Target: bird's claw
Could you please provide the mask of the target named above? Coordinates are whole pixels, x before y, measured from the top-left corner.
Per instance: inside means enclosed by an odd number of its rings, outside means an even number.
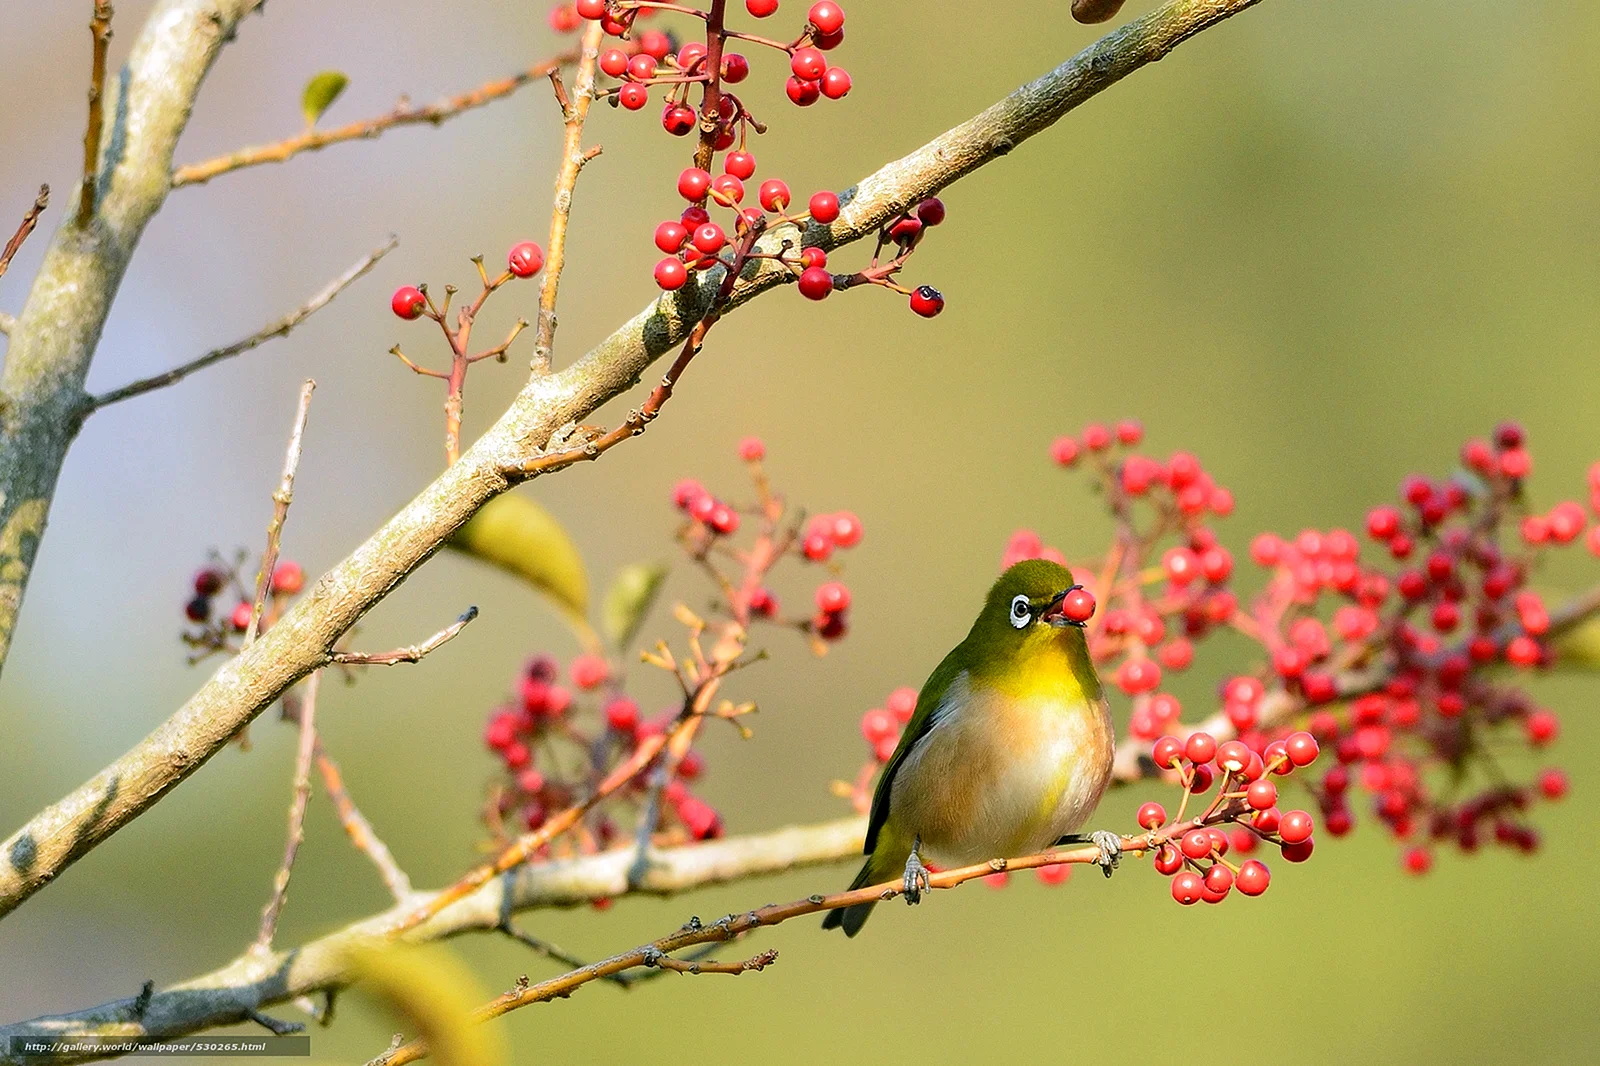
[[[1088,838],[1099,848],[1100,854],[1095,861],[1102,871],[1108,879],[1117,867],[1122,851],[1121,838],[1113,832],[1101,830],[1090,833]]]
[[[914,851],[908,859],[905,868],[903,882],[903,894],[909,906],[920,902],[922,893],[930,889],[930,872]]]

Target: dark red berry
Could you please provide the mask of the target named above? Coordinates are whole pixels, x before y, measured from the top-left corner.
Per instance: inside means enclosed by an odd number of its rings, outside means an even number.
[[[826,269],[819,267],[810,267],[801,272],[798,282],[799,291],[807,298],[813,300],[824,300],[833,290],[833,277]]]
[[[820,96],[820,84],[815,81],[809,81],[791,76],[786,82],[785,89],[786,93],[793,103],[799,106],[811,106]]]

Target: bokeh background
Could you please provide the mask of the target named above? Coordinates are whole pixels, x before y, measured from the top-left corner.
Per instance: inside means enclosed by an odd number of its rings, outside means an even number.
[[[839,815],[827,782],[860,766],[859,714],[897,684],[916,684],[967,626],[1011,529],[1026,524],[1077,556],[1098,551],[1108,528],[1083,484],[1047,463],[1048,440],[1096,418],[1143,417],[1153,450],[1194,449],[1238,496],[1223,539],[1239,553],[1255,531],[1352,524],[1411,470],[1447,471],[1461,439],[1515,416],[1530,428],[1541,505],[1580,494],[1585,465],[1599,454],[1600,200],[1600,7],[1574,1],[1274,0],[1194,40],[947,193],[952,218],[920,251],[909,279],[942,287],[950,308],[930,323],[879,291],[813,304],[776,292],[725,322],[652,433],[599,462],[538,483],[535,493],[580,541],[597,584],[629,561],[671,558],[669,484],[687,474],[737,493],[736,440],[763,434],[775,477],[798,503],[859,512],[868,534],[847,565],[856,596],[852,637],[821,662],[783,641],[737,687],[762,705],[754,741],[710,731],[706,788],[734,834]],[[973,885],[916,910],[891,906],[854,942],[797,921],[761,936],[784,957],[763,976],[661,980],[628,994],[603,985],[503,1022],[520,1061],[554,1063],[1053,1058],[1142,1061],[1213,1039],[1289,1061],[1589,1061],[1600,1032],[1593,860],[1597,677],[1537,682],[1566,725],[1556,757],[1575,771],[1571,799],[1537,813],[1548,843],[1539,857],[1445,856],[1428,878],[1405,877],[1392,846],[1369,826],[1280,875],[1262,900],[1184,911],[1145,867],[1048,890],[1023,877],[1001,894]],[[393,230],[400,250],[290,338],[91,419],[68,460],[0,698],[0,822],[7,831],[141,738],[204,680],[178,642],[185,585],[210,547],[258,549],[299,380],[319,380],[285,551],[315,574],[340,558],[440,468],[440,392],[384,354],[397,340],[424,345],[386,306],[400,282],[471,283],[470,255],[545,234],[558,117],[539,86],[437,129],[408,129],[178,191],[150,227],[116,303],[90,381],[103,390],[241,336],[298,303]],[[250,940],[280,847],[293,737],[264,718],[248,755],[231,749],[0,925],[0,1019],[80,1007],[213,968]],[[571,638],[527,589],[458,557],[436,558],[362,624],[362,647],[413,641],[475,602],[483,618],[428,663],[326,688],[321,722],[357,798],[420,885],[443,883],[475,858],[476,808],[490,770],[479,726],[531,651],[573,652]],[[1092,41],[1058,3],[991,11],[960,0],[855,2],[842,53],[856,86],[844,104],[787,107],[773,62],[758,61],[749,99],[775,130],[756,148],[763,168],[802,189],[845,187]],[[299,86],[318,69],[344,69],[353,82],[325,122],[381,113],[403,92],[422,102],[515,70],[558,46],[540,3],[272,2],[221,55],[178,153],[184,163],[297,130]],[[652,296],[650,229],[670,210],[683,151],[652,119],[606,110],[591,125],[606,153],[584,175],[575,212],[557,361],[572,360]],[[10,217],[49,179],[58,202],[0,287],[0,306],[14,311],[68,199],[80,148],[88,5],[10,3],[0,13],[0,98],[7,101],[0,179]],[[844,885],[852,863],[667,900],[529,917],[529,928],[579,953],[599,956],[703,915]],[[317,798],[280,938],[290,944],[384,905],[383,893]],[[393,1022],[346,996],[335,1028],[314,1038],[318,1060],[360,1062],[386,1045]],[[551,965],[483,937],[456,944],[492,992]],[[481,431],[521,384],[523,358],[472,374],[467,431]],[[1248,650],[1220,642],[1176,690],[1196,700]],[[1553,590],[1593,583],[1600,568],[1577,548],[1540,578]],[[121,0],[112,57],[121,61],[151,3]],[[484,335],[533,310],[532,287],[495,299]],[[1140,792],[1111,797],[1100,821],[1128,825]],[[676,572],[670,595],[700,598],[693,575]]]

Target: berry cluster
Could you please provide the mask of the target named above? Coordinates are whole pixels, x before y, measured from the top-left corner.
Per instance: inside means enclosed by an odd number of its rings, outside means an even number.
[[[519,676],[514,697],[491,714],[484,731],[485,745],[498,757],[506,777],[493,786],[484,817],[498,841],[542,826],[551,812],[562,810],[580,801],[597,774],[632,752],[644,739],[662,734],[679,712],[675,705],[656,717],[644,717],[638,704],[623,691],[622,681],[603,656],[581,653],[569,663],[570,688],[561,684],[559,663],[547,654],[532,658]],[[712,839],[722,833],[721,817],[711,805],[690,791],[690,784],[702,776],[706,765],[700,752],[690,749],[675,765],[671,779],[660,790],[660,813],[653,831],[671,839]],[[651,787],[642,774],[625,783],[606,810],[596,812],[573,833],[538,851],[538,857],[604,850],[619,837],[618,819],[630,805],[637,813],[650,802]],[[516,829],[507,830],[506,820],[515,819]]]
[[[230,563],[214,553],[210,564],[196,572],[192,580],[192,595],[184,605],[184,616],[191,625],[183,634],[182,640],[191,648],[190,662],[197,662],[215,653],[233,654],[238,650],[237,637],[248,629],[253,607],[254,588],[246,579],[246,553],[240,551]],[[305,581],[304,569],[296,562],[282,559],[274,566],[259,628],[263,632],[281,615],[291,599],[303,589]],[[233,600],[232,607],[225,611],[218,605],[218,600]]]
[[[505,363],[510,345],[529,323],[519,317],[504,341],[485,350],[472,352],[469,345],[473,325],[489,296],[514,278],[531,279],[543,269],[545,261],[543,249],[534,241],[521,241],[508,250],[506,269],[492,279],[485,269],[482,256],[473,257],[482,287],[478,297],[457,311],[455,326],[447,320],[456,287],[447,284],[442,305],[432,300],[426,285],[402,286],[393,293],[390,306],[394,314],[403,320],[430,319],[439,325],[450,351],[449,370],[438,370],[420,365],[406,356],[398,343],[389,350],[417,375],[439,379],[447,384],[445,407],[447,462],[453,463],[460,454],[461,419],[466,374],[471,365],[489,358]]]
[[[738,447],[751,478],[755,501],[745,506],[727,502],[692,480],[680,481],[671,496],[684,518],[676,539],[692,564],[709,578],[717,594],[705,619],[680,604],[673,613],[689,630],[687,653],[677,658],[664,641],[653,643],[639,658],[675,676],[684,699],[654,716],[646,716],[629,690],[620,647],[609,653],[595,646],[568,663],[566,686],[554,658],[534,657],[519,676],[515,692],[489,716],[483,739],[502,767],[483,811],[486,823],[500,845],[549,825],[554,832],[527,853],[532,858],[601,851],[627,832],[636,839],[676,842],[714,838],[723,832],[720,813],[692,789],[705,772],[705,760],[694,746],[699,722],[707,716],[728,720],[744,735],[750,734],[742,719],[756,707],[715,698],[726,675],[759,659],[742,654],[755,622],[791,628],[805,634],[819,654],[844,634],[850,591],[837,579],[826,580],[816,589],[817,613],[813,617],[784,619],[771,586],[773,572],[783,561],[825,562],[834,549],[853,547],[863,537],[860,519],[846,511],[806,520],[790,512],[767,478],[763,442],[747,437]],[[827,538],[827,551],[805,547],[814,534]]]
[[[1600,553],[1600,543],[1581,504],[1568,500],[1541,514],[1527,507],[1524,482],[1532,468],[1523,430],[1512,423],[1463,446],[1461,472],[1439,481],[1416,475],[1403,480],[1399,504],[1375,507],[1366,515],[1365,532],[1382,550],[1364,559],[1361,539],[1345,529],[1305,530],[1290,539],[1263,532],[1250,545],[1250,558],[1267,572],[1266,587],[1245,607],[1232,590],[1234,560],[1205,522],[1232,511],[1233,500],[1187,452],[1161,462],[1116,450],[1137,445],[1143,434],[1134,422],[1055,441],[1051,457],[1065,467],[1089,460],[1118,524],[1109,556],[1079,568],[1083,582],[1109,601],[1091,635],[1091,652],[1118,689],[1132,698],[1128,732],[1146,742],[1166,733],[1188,737],[1180,701],[1161,689],[1166,674],[1190,666],[1199,640],[1224,627],[1259,644],[1265,661],[1259,671],[1225,679],[1218,688],[1220,709],[1204,725],[1261,755],[1294,731],[1307,730],[1334,752],[1338,763],[1308,787],[1330,835],[1343,836],[1354,826],[1353,799],[1363,792],[1375,818],[1404,847],[1404,867],[1419,873],[1431,865],[1430,849],[1445,842],[1470,851],[1484,839],[1531,851],[1539,840],[1523,814],[1534,799],[1564,796],[1567,778],[1552,769],[1525,786],[1509,784],[1497,739],[1513,728],[1532,749],[1546,747],[1558,733],[1558,719],[1498,668],[1547,666],[1555,655],[1556,614],[1528,584],[1540,553],[1584,539]],[[1008,545],[1007,559],[1053,553],[1025,530]],[[1599,463],[1590,474],[1590,508],[1600,514]]]
[[[790,626],[828,643],[842,638],[847,630],[847,614],[852,599],[849,587],[837,579],[824,581],[814,592],[816,612],[808,618],[783,619],[778,598],[766,581],[767,572],[785,555],[793,555],[807,563],[828,564],[836,550],[850,549],[860,543],[864,531],[859,517],[848,511],[816,515],[806,522],[783,527],[784,506],[781,498],[772,493],[764,471],[765,446],[759,438],[749,437],[740,442],[739,455],[746,463],[758,499],[742,510],[721,500],[695,479],[684,479],[673,487],[672,502],[688,519],[678,532],[679,542],[692,559],[704,566],[714,553],[730,555],[745,568],[744,580],[737,583],[720,578],[724,594],[721,606],[744,625],[757,620]],[[763,528],[750,550],[731,547],[724,542],[741,527],[741,512],[759,519]]]
[[[1303,731],[1293,732],[1258,751],[1236,739],[1219,743],[1209,732],[1192,731],[1184,741],[1170,735],[1157,739],[1150,752],[1156,766],[1174,774],[1183,791],[1177,814],[1170,822],[1162,804],[1148,801],[1139,808],[1136,819],[1156,843],[1154,867],[1171,878],[1171,894],[1179,904],[1219,903],[1235,888],[1245,896],[1259,896],[1271,882],[1267,864],[1253,858],[1236,865],[1225,858],[1231,851],[1237,857],[1254,852],[1261,841],[1276,844],[1286,862],[1303,862],[1312,854],[1314,822],[1303,809],[1280,812],[1278,779],[1314,762],[1320,752],[1315,738]],[[1216,784],[1216,793],[1202,816],[1184,824],[1184,812],[1192,796],[1204,796]]]
[[[727,28],[723,0],[704,10],[623,0],[582,0],[553,10],[550,23],[560,31],[575,31],[586,20],[599,21],[605,33],[618,41],[598,56],[599,71],[618,82],[598,95],[616,107],[635,112],[649,106],[652,90],[662,89],[661,127],[675,137],[699,133],[693,163],[678,175],[675,192],[688,203],[678,216],[657,225],[653,244],[666,256],[654,266],[653,277],[661,290],[676,291],[695,273],[719,265],[736,274],[750,260],[770,260],[788,270],[805,298],[822,301],[835,290],[866,284],[880,285],[906,296],[914,313],[931,318],[942,311],[945,298],[930,285],[909,290],[892,280],[926,229],[944,220],[945,208],[937,199],[928,199],[886,223],[879,233],[879,252],[892,245],[898,254],[881,265],[876,254],[866,270],[837,276],[829,271],[826,250],[816,245],[797,248],[788,241],[775,253],[756,253],[755,241],[773,224],[833,223],[840,215],[840,197],[829,190],[813,194],[798,213],[789,213],[794,201],[789,185],[775,175],[755,184],[758,160],[750,148],[750,135],[768,131],[731,87],[745,81],[752,71],[749,57],[728,47],[750,45],[783,53],[787,62],[786,96],[798,107],[845,97],[852,87],[850,73],[827,58],[844,40],[845,13],[838,4],[825,0],[812,4],[797,36],[787,42]],[[680,43],[672,33],[634,25],[661,10],[688,16],[703,24],[703,38]],[[759,20],[777,14],[777,0],[746,0],[746,11]],[[700,92],[698,110],[689,98],[696,86]],[[712,214],[724,210],[722,222]]]

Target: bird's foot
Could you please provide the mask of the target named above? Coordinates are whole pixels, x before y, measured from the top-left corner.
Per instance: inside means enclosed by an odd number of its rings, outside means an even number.
[[[1116,833],[1104,830],[1091,832],[1089,838],[1101,851],[1096,863],[1108,879],[1117,867],[1122,850],[1120,837]]]
[[[930,871],[922,862],[914,850],[906,862],[903,881],[903,894],[909,906],[920,902],[922,894],[930,889]]]

